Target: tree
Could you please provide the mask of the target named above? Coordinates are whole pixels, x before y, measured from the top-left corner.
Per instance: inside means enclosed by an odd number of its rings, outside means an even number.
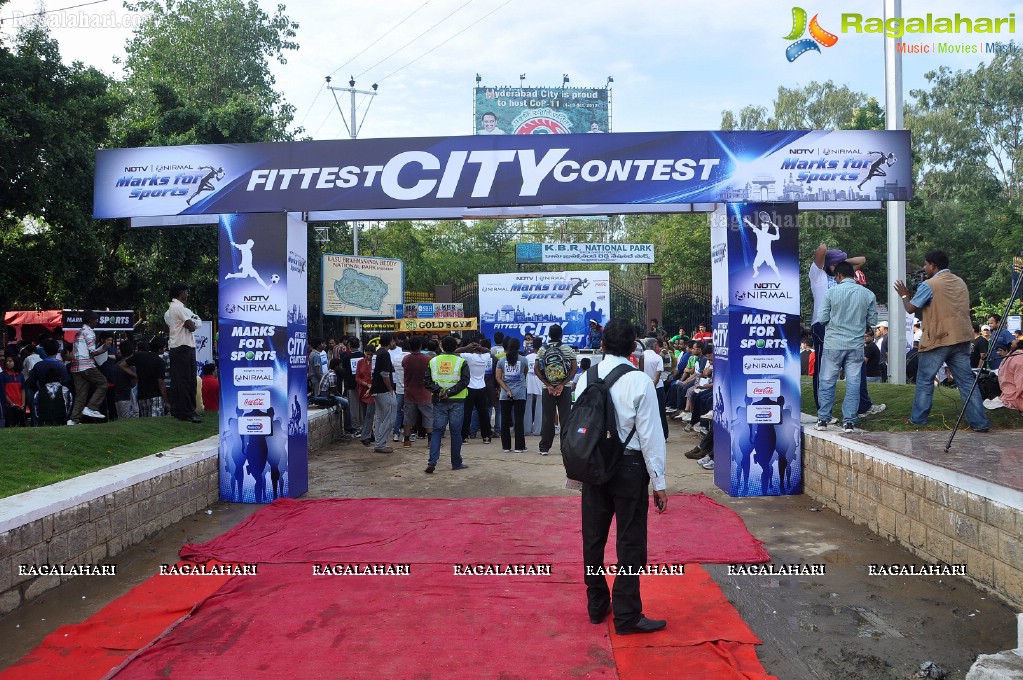
[[[813,81],[803,88],[793,88],[779,87],[777,97],[773,103],[773,115],[763,106],[747,106],[740,110],[738,116],[729,111],[723,111],[721,128],[727,130],[786,130],[857,129],[853,119],[859,109],[870,109],[870,100],[865,94],[851,90],[845,85],[839,87],[829,80],[824,83]]]
[[[940,184],[946,192],[956,192],[960,185],[973,183],[962,180],[977,178],[983,181],[988,175],[1000,184],[1006,201],[1018,201],[1023,184],[1023,55],[1017,50],[996,55],[988,65],[980,64],[975,71],[952,72],[947,66],[925,74],[931,88],[910,91],[916,101],[911,110],[911,126],[916,137],[915,141],[927,171],[942,173],[931,180],[946,179]]]
[[[127,6],[147,17],[126,46],[125,78],[118,88],[127,104],[114,124],[113,145],[125,147],[262,142],[289,140],[296,134],[289,130],[295,109],[275,90],[268,63],[271,58],[285,64],[285,52],[298,48],[293,39],[297,25],[286,18],[282,4],[272,16],[263,11],[255,0],[142,0]],[[149,330],[161,328],[168,286],[179,279],[191,286],[193,306],[204,319],[214,316],[217,296],[217,231],[214,226],[177,229],[131,230],[125,220],[113,220],[101,225],[111,249],[103,275],[109,287],[133,295],[133,306],[141,306],[143,319],[152,319]]]
[[[118,106],[110,91],[111,82],[103,73],[76,62],[69,66],[62,63],[58,46],[40,20],[20,30],[11,51],[0,45],[0,179],[0,308],[49,306],[76,307],[92,301],[105,302],[96,273],[104,253],[91,218],[94,151],[108,136],[108,119]]]

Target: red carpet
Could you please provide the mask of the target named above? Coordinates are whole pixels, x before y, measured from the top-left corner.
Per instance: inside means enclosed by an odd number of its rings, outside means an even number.
[[[668,625],[664,631],[647,635],[619,636],[611,632],[616,667],[622,680],[651,677],[660,678],[682,677],[721,680],[778,680],[766,673],[757,657],[754,645],[762,643],[748,627],[708,573],[699,565],[687,564],[685,577],[641,577],[641,588],[645,614],[650,617],[667,619]]]
[[[259,564],[258,575],[233,577],[155,576],[80,625],[62,628],[0,678],[95,678],[124,662],[110,677],[123,678],[445,678],[604,678],[677,677],[768,680],[752,646],[760,643],[706,572],[692,561],[759,562],[770,558],[735,513],[703,496],[675,496],[666,515],[650,514],[651,563],[687,563],[685,576],[643,576],[644,609],[649,616],[669,619],[667,630],[651,635],[617,637],[609,625],[594,626],[587,621],[579,555],[578,498],[431,500],[404,499],[277,501],[210,543],[182,548],[182,556]],[[410,576],[313,575],[314,565],[337,563],[410,564]],[[454,565],[476,564],[551,564],[550,576],[455,576]]]
[[[184,546],[180,557],[201,562],[212,559],[246,563],[360,562],[365,563],[508,563],[535,562],[557,564],[581,562],[580,501],[579,497],[549,497],[543,498],[413,499],[281,499],[253,514],[238,526],[206,544]],[[770,561],[767,553],[733,511],[701,494],[670,497],[668,513],[649,513],[649,563],[757,563]],[[614,562],[614,538],[608,544],[608,563]]]
[[[194,614],[116,673],[117,680],[132,678],[524,678],[616,678],[607,629],[588,623],[581,584],[556,577],[454,577],[450,568],[413,566],[412,576],[312,576],[311,564],[261,565],[258,577],[237,577],[198,607]]]
[[[224,585],[230,577],[223,576],[186,577],[154,576],[103,608],[83,623],[61,627],[45,638],[41,644],[14,665],[0,673],[1,680],[88,680],[101,678],[133,653],[148,644],[175,622],[187,615],[195,605]]]

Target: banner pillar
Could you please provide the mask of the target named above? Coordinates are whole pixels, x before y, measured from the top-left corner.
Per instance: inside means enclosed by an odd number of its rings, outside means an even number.
[[[282,213],[221,215],[219,221],[219,334],[217,343],[221,374],[220,415],[220,499],[229,502],[266,503],[281,497],[298,497],[308,490],[308,427],[305,353],[307,330],[307,230],[304,221]]]
[[[713,322],[714,326],[714,483],[733,497],[799,494],[802,490],[802,467],[800,411],[800,328],[798,236],[798,213],[794,204],[723,204],[711,216]]]

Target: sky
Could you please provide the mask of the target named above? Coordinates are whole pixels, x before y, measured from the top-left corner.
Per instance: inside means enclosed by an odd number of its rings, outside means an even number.
[[[287,17],[299,24],[296,39],[301,49],[287,54],[287,65],[273,64],[276,87],[296,109],[295,122],[313,140],[349,137],[331,92],[324,87],[327,74],[341,87],[354,75],[357,90],[379,85],[376,98],[359,97],[359,138],[447,136],[473,134],[473,91],[478,73],[484,86],[560,86],[566,74],[572,87],[604,87],[611,76],[612,132],[719,129],[722,112],[753,104],[771,108],[779,87],[795,88],[828,80],[877,97],[884,106],[884,61],[882,36],[841,32],[842,14],[859,13],[865,18],[882,16],[883,0],[764,2],[717,0],[713,2],[572,0],[538,4],[517,0],[384,0],[375,2],[284,0]],[[66,61],[79,60],[118,78],[121,68],[115,62],[142,16],[127,11],[118,0],[63,0],[48,0],[46,19]],[[977,45],[984,40],[1023,42],[1023,5],[1003,0],[903,0],[902,16],[1006,17],[1019,9],[1015,33],[906,36],[906,42]],[[925,74],[942,66],[965,71],[991,59],[991,54],[904,54],[904,97],[911,102],[910,90],[926,86]],[[840,39],[833,47],[805,53],[790,64],[786,58],[794,6],[800,6]],[[18,24],[41,6],[33,0],[14,0],[0,7],[0,37],[8,44]],[[272,13],[278,2],[259,0],[265,11]],[[350,106],[347,93],[340,93],[346,116]]]

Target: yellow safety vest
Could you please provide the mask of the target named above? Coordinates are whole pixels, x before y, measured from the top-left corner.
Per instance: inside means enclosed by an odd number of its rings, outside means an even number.
[[[465,364],[465,360],[455,355],[442,354],[431,359],[430,364],[431,377],[436,384],[447,390],[459,382],[461,374],[461,368]],[[447,397],[452,400],[464,400],[467,395],[467,388],[463,388],[461,392]]]

